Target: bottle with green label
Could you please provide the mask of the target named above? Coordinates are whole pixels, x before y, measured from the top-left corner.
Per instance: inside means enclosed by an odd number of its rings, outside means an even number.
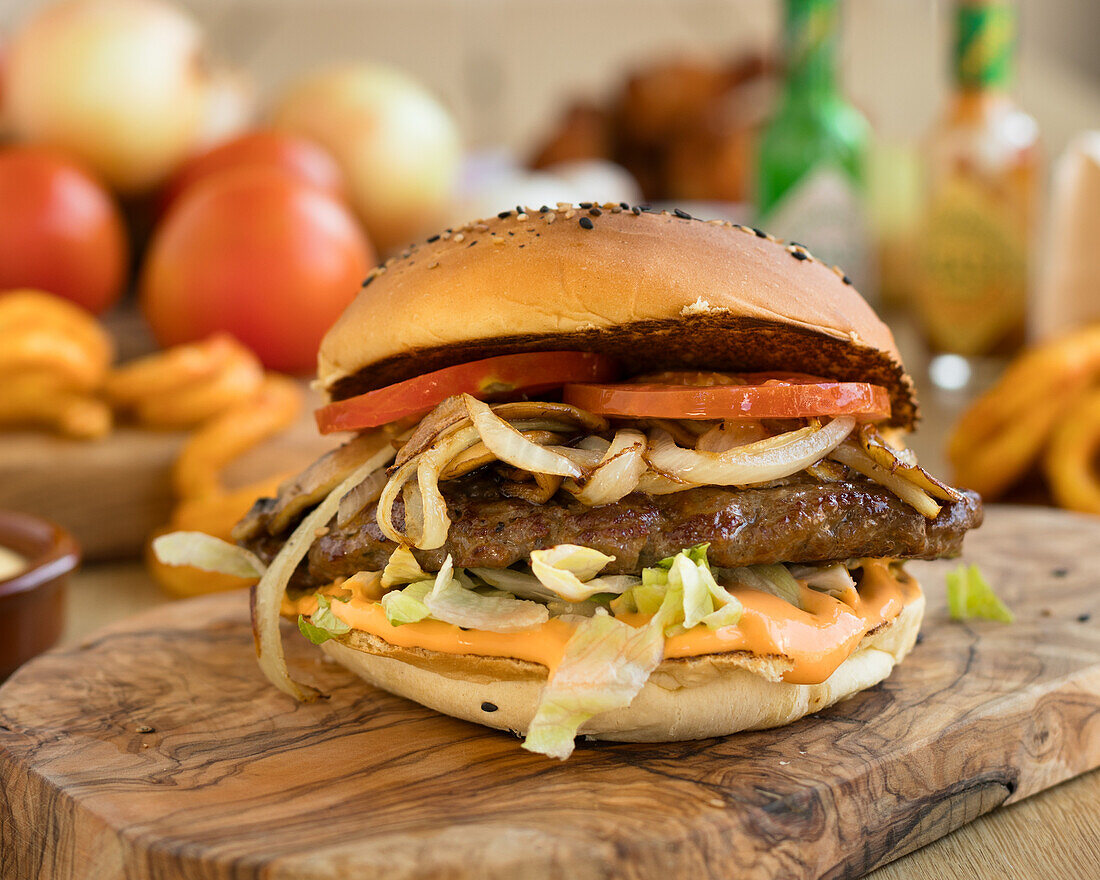
[[[819,258],[842,267],[866,296],[872,293],[871,245],[866,212],[865,167],[871,131],[865,118],[845,97],[838,86],[836,74],[839,19],[839,0],[785,0],[786,15],[785,34],[786,81],[778,111],[767,127],[760,143],[756,181],[759,226],[778,236],[804,244]]]
[[[1037,124],[1011,99],[1012,59],[1015,43],[1016,13],[1006,0],[960,0],[955,7],[953,68],[954,90],[945,114],[928,139],[925,203],[914,244],[914,293],[918,314],[930,349],[955,356],[941,361],[961,366],[961,360],[1011,354],[1023,344],[1041,161]],[[964,384],[951,370],[943,383],[933,360],[932,380],[949,387]]]

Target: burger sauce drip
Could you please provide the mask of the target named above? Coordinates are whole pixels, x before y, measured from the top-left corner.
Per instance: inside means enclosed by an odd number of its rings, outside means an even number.
[[[858,594],[845,595],[845,602],[803,586],[801,599],[804,611],[774,596],[750,589],[737,588],[730,590],[745,606],[739,624],[713,631],[701,628],[666,639],[665,658],[682,658],[741,651],[786,658],[790,665],[782,679],[791,684],[815,684],[825,681],[857,647],[864,634],[899,616],[904,606],[921,595],[916,580],[899,581],[881,561],[866,563]],[[515,633],[497,633],[469,630],[435,620],[392,626],[378,603],[353,597],[349,602],[332,602],[332,613],[352,627],[378,636],[394,646],[426,649],[446,653],[515,658],[543,665],[552,670],[557,666],[575,626],[554,618],[536,629]],[[295,602],[284,600],[284,613],[311,614],[316,608],[316,598],[310,595]],[[647,618],[638,614],[619,618],[633,625],[643,625]]]

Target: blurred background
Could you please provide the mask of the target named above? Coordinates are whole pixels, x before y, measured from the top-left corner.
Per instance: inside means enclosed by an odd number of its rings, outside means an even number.
[[[1100,275],[1090,260],[1100,244],[1100,5],[1088,0],[562,0],[547,4],[496,0],[4,0],[0,19],[0,506],[49,516],[76,533],[90,559],[136,559],[157,528],[196,528],[224,536],[250,502],[325,448],[310,420],[317,401],[306,385],[320,338],[376,262],[435,231],[514,207],[581,201],[646,203],[761,227],[841,266],[892,325],[923,396],[926,426],[913,443],[928,468],[987,494],[1099,513],[1100,400],[1091,404],[1100,374]],[[158,582],[178,596],[210,587],[152,564]]]

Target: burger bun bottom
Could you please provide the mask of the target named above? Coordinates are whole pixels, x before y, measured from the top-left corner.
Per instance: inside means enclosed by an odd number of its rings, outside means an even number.
[[[782,681],[783,658],[760,658],[743,653],[664,661],[628,707],[597,715],[584,724],[579,732],[598,739],[629,742],[656,742],[698,739],[789,724],[883,681],[914,646],[926,604],[922,595],[907,603],[898,617],[864,636],[856,650],[825,681],[817,684],[794,684]],[[414,654],[386,651],[382,639],[353,631],[360,639],[325,641],[321,650],[372,685],[457,718],[524,735],[536,711],[548,673],[544,666],[523,661],[480,658],[469,655],[449,655],[417,649]]]

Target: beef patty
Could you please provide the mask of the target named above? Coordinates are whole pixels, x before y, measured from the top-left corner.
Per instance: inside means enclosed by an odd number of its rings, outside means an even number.
[[[982,523],[981,501],[977,494],[967,491],[960,502],[946,502],[936,519],[928,520],[881,486],[861,478],[824,484],[807,478],[770,488],[703,487],[658,497],[635,492],[618,502],[597,507],[585,507],[561,493],[542,506],[502,495],[493,479],[477,474],[440,484],[452,522],[446,544],[435,550],[413,552],[426,570],[437,571],[448,553],[457,567],[506,567],[529,558],[530,551],[564,543],[584,545],[615,557],[604,573],[633,573],[687,547],[707,541],[712,564],[722,567],[781,562],[816,563],[861,557],[936,558],[958,554],[964,533]],[[296,575],[293,586],[310,588],[362,570],[382,570],[395,547],[378,529],[373,505],[341,528],[330,522],[329,531],[313,543],[305,566]],[[284,541],[261,533],[244,543],[262,558],[271,559]],[[404,514],[400,499],[394,509],[394,523],[401,528]]]

